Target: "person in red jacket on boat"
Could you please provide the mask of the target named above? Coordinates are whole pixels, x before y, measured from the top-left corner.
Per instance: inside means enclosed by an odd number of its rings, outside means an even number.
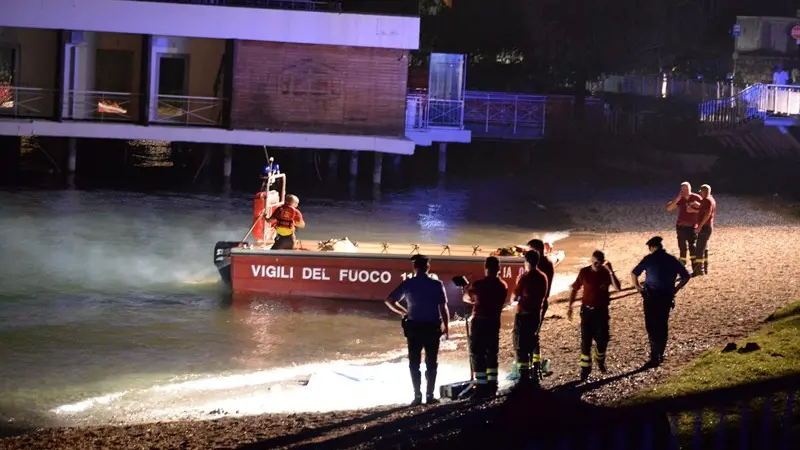
[[[299,204],[299,200],[297,196],[293,195],[288,195],[284,204],[276,209],[271,216],[267,218],[267,221],[274,224],[276,236],[271,249],[276,250],[292,250],[295,246],[295,232],[296,228],[305,228],[305,223],[302,214],[298,208]]]

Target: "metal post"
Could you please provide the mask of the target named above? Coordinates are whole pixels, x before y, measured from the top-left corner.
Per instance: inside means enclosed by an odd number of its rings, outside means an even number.
[[[517,130],[518,110],[518,95],[515,95],[514,108],[514,113],[513,130],[513,134],[516,134]]]
[[[491,96],[487,95],[486,100],[486,112],[485,127],[485,131],[488,135],[489,127],[489,117],[490,115],[489,111],[490,97]]]

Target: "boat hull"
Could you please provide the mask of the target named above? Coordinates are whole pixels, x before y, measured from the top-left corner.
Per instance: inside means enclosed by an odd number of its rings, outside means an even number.
[[[349,253],[287,251],[238,252],[234,248],[231,252],[229,266],[220,269],[220,274],[225,278],[223,271],[228,269],[233,293],[241,293],[320,298],[383,301],[396,286],[412,275],[412,266],[408,255],[353,254]],[[444,282],[449,299],[460,299],[461,293],[451,280],[456,276],[465,276],[471,281],[484,276],[483,269],[484,257],[469,257],[429,256],[431,260],[431,273]],[[501,276],[508,284],[510,289],[514,288],[518,275],[524,271],[523,259],[518,257],[501,258]]]

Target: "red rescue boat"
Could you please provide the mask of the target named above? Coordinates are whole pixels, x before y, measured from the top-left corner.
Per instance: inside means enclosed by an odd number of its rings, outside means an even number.
[[[270,250],[275,230],[265,219],[282,204],[286,196],[286,177],[270,157],[262,178],[262,190],[255,195],[252,226],[242,241],[222,241],[217,243],[214,250],[214,261],[224,282],[234,294],[260,294],[317,298],[383,301],[395,286],[412,275],[411,257],[415,254],[427,255],[431,261],[431,273],[444,282],[450,299],[460,299],[460,291],[451,280],[455,276],[465,276],[471,280],[483,277],[483,264],[486,256],[497,255],[501,262],[501,275],[512,290],[518,277],[524,270],[524,246],[513,246],[506,249],[493,249],[480,246],[365,242],[354,242],[346,238],[314,242],[313,248],[307,248],[299,239],[295,250]],[[546,248],[554,259],[563,260],[564,252],[553,252],[548,242]]]

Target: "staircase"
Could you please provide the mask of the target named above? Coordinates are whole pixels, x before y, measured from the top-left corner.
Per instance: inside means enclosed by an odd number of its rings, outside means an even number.
[[[772,85],[759,84],[751,86],[728,98],[703,102],[699,108],[699,113],[703,135],[716,137],[724,147],[741,151],[755,159],[777,159],[800,158],[800,143],[796,126],[800,125],[800,86]]]

